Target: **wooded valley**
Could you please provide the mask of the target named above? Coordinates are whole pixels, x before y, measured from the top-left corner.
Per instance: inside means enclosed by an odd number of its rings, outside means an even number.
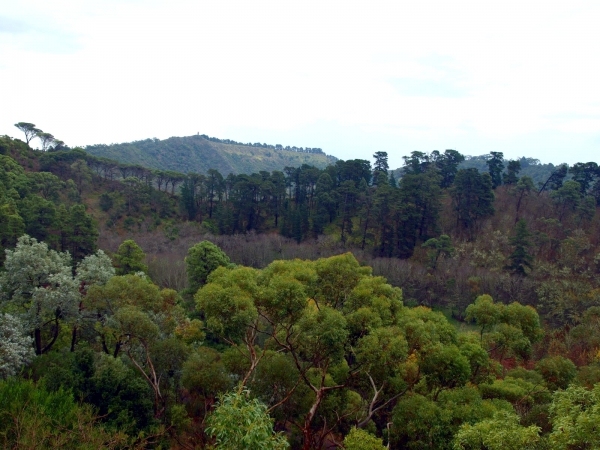
[[[0,136],[0,443],[7,448],[19,448],[334,449],[591,449],[600,447],[600,312],[600,168],[593,162],[554,166],[526,157],[508,161],[498,152],[470,159],[455,150],[411,153],[398,170],[390,170],[386,152],[374,152],[373,160],[339,160],[321,168],[309,165],[235,174],[209,168],[203,173],[187,173],[120,162],[56,143],[34,151],[26,141]],[[219,140],[218,145],[242,145]]]

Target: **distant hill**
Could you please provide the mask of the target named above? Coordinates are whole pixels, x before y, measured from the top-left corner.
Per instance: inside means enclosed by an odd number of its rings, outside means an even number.
[[[519,177],[524,176],[528,176],[532,178],[535,186],[538,186],[540,182],[543,184],[554,171],[558,167],[551,163],[542,163],[537,159],[525,157],[518,158],[521,163],[521,170],[518,174]],[[459,164],[459,169],[474,168],[478,169],[481,172],[488,172],[488,167],[486,162],[489,158],[489,154],[484,155],[474,156],[465,156],[465,161]],[[400,179],[403,172],[401,167],[392,171],[396,179]],[[509,163],[507,158],[505,161],[505,166]]]
[[[109,158],[124,163],[141,165],[149,168],[182,172],[206,173],[210,169],[215,169],[224,175],[231,173],[237,174],[244,173],[248,174],[263,171],[283,170],[286,166],[299,167],[303,164],[312,165],[322,169],[335,162],[338,158],[324,154],[320,148],[307,148],[287,147],[262,144],[244,144],[229,140],[223,140],[202,135],[183,137],[172,137],[164,140],[149,139],[127,143],[106,145],[90,145],[85,148],[86,152],[99,157]]]
[[[554,164],[550,163],[545,164],[536,159],[524,157],[518,158],[521,163],[521,170],[518,175],[519,177],[524,176],[528,176],[532,178],[535,186],[538,186],[539,183],[544,183],[557,168]],[[459,165],[459,168],[475,168],[482,172],[488,172],[488,167],[486,163],[490,155],[481,155],[479,156],[467,156],[464,162]],[[506,159],[504,165],[508,166],[508,159]]]

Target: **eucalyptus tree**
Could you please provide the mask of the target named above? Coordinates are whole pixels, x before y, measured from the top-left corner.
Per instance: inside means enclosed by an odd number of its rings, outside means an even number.
[[[216,343],[229,346],[222,358],[242,387],[246,387],[268,405],[268,411],[280,421],[294,425],[303,436],[303,449],[320,448],[351,423],[361,428],[389,423],[398,402],[417,388],[434,402],[452,390],[478,380],[487,361],[487,355],[478,342],[460,340],[457,331],[442,315],[423,308],[403,308],[401,291],[391,286],[381,277],[373,277],[370,268],[362,267],[350,253],[315,261],[276,261],[262,270],[240,267],[233,268],[219,267],[208,276],[207,282],[196,294],[197,307]]]
[[[188,342],[195,342],[202,337],[197,321],[189,320],[178,305],[178,297],[175,291],[167,289],[161,290],[142,274],[112,277],[106,284],[91,286],[84,300],[84,308],[96,318],[92,326],[98,337],[103,352],[116,358],[123,354],[148,384],[154,394],[154,417],[161,418],[167,409],[167,397],[164,393],[177,385],[181,376],[182,367],[189,354]]]
[[[208,417],[207,422],[208,427],[206,431],[208,435],[214,437],[218,448],[225,450],[236,450],[240,449],[255,450],[284,450],[290,446],[282,434],[273,431],[273,423],[267,412],[267,407],[256,399],[249,398],[249,391],[238,390],[237,392],[233,392],[222,395],[217,406]]]
[[[524,306],[516,302],[506,305],[499,303],[495,303],[490,295],[482,295],[477,298],[475,302],[466,308],[466,320],[475,321],[480,328],[480,336],[483,346],[487,349],[489,354],[494,356],[501,363],[506,357],[514,357],[525,361],[531,357],[532,345],[541,340],[543,333],[539,316],[535,309],[529,306]]]

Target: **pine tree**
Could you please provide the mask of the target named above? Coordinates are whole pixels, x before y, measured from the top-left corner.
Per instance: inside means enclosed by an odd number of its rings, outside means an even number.
[[[514,249],[512,253],[509,257],[510,263],[505,268],[520,276],[527,276],[527,271],[532,269],[531,263],[534,258],[529,254],[527,249],[531,245],[527,238],[530,236],[530,232],[528,231],[526,223],[524,219],[520,219],[517,223],[514,237],[510,238],[510,242]]]
[[[147,273],[148,267],[144,264],[142,262],[146,255],[138,245],[132,240],[125,240],[119,247],[115,256],[117,265],[116,274],[120,276],[130,274],[134,274],[137,272],[142,272]]]
[[[489,173],[492,179],[492,188],[494,189],[502,184],[502,173],[504,169],[503,156],[503,152],[490,152],[491,157],[486,163],[488,167]]]

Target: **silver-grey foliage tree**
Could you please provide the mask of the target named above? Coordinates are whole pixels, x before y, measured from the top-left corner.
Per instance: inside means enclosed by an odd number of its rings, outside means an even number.
[[[32,345],[32,340],[25,331],[22,323],[18,318],[8,314],[0,314],[0,379],[4,379],[16,375],[22,366],[30,361],[34,356]]]
[[[47,352],[57,340],[62,323],[76,323],[81,314],[81,299],[89,284],[106,282],[114,273],[108,257],[101,252],[86,258],[78,265],[78,274],[75,278],[72,273],[71,257],[68,252],[62,253],[49,249],[46,243],[38,241],[24,234],[18,241],[15,250],[6,250],[5,271],[0,274],[0,284],[1,288],[0,307],[5,310],[13,311],[20,314],[27,330],[33,334],[35,353],[40,354]]]

